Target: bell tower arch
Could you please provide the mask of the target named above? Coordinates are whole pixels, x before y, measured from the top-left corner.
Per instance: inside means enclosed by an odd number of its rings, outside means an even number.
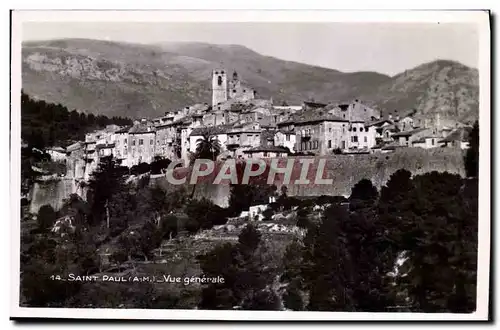
[[[228,98],[227,93],[227,74],[224,69],[215,69],[212,73],[212,107],[214,108],[220,103],[227,101]]]

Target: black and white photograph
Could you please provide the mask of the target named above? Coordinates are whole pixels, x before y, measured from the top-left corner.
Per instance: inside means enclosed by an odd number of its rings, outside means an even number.
[[[11,19],[11,209],[11,318],[202,320],[262,321],[266,320],[489,320],[490,260],[490,19],[488,11],[104,11],[44,11],[14,10]]]

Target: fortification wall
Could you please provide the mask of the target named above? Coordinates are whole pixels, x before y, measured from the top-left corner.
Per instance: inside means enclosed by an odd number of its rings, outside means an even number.
[[[377,188],[383,186],[394,172],[403,168],[416,175],[433,171],[454,173],[464,176],[463,157],[464,151],[457,149],[447,148],[424,149],[420,148],[402,148],[390,153],[382,153],[351,155],[335,155],[324,157],[326,161],[323,178],[334,180],[332,185],[316,185],[312,183],[307,185],[287,184],[289,196],[349,195],[353,186],[362,179],[370,179]],[[215,175],[211,175],[206,181],[197,184],[195,189],[194,198],[207,198],[222,207],[228,207],[230,190],[228,184],[221,184],[217,185],[211,184]],[[155,178],[151,182],[161,186],[168,191],[179,189],[180,186],[169,184],[164,176]],[[309,178],[314,178],[317,169],[318,157],[309,170]],[[300,176],[300,168],[295,167],[291,182]],[[282,184],[283,176],[279,174],[274,182],[279,188]],[[185,184],[181,186],[191,194],[194,185]],[[286,159],[280,159],[280,164],[284,164]]]
[[[32,189],[32,197],[30,205],[30,213],[37,213],[41,206],[48,204],[52,206],[56,210],[60,209],[63,204],[63,199],[68,198],[73,191],[73,189],[77,190],[72,180],[58,179],[60,180],[53,180],[38,182],[35,183]]]
[[[326,158],[326,164],[323,178],[332,178],[333,184],[329,185],[287,185],[289,196],[349,195],[354,184],[365,178],[369,179],[379,188],[386,182],[393,173],[399,169],[403,168],[415,174],[421,174],[433,171],[448,172],[464,176],[463,159],[464,152],[460,149],[448,148],[423,149],[418,148],[403,148],[391,153],[382,153],[351,155],[334,155],[320,158]],[[63,179],[36,183],[33,188],[30,212],[36,213],[42,205],[49,204],[57,210],[62,206],[63,200],[73,193],[78,193],[77,186],[74,180],[70,178],[61,178]],[[194,190],[194,198],[200,199],[205,197],[221,207],[227,207],[229,203],[230,188],[228,184],[215,185],[210,183],[216,176],[212,175],[207,182],[198,183]],[[151,183],[159,185],[169,192],[183,187],[190,195],[193,190],[193,185],[187,184],[181,186],[169,184],[164,176],[151,177]],[[292,182],[300,175],[300,168],[295,167]],[[279,188],[282,184],[283,175],[277,177],[275,183]],[[309,172],[315,174],[318,162],[316,160]],[[287,159],[280,159],[280,164],[284,164]]]

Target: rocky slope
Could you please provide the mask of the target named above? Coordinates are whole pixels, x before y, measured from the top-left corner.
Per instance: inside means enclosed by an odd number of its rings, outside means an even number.
[[[478,117],[478,72],[459,63],[448,61],[437,61],[425,64],[392,77],[373,72],[346,73],[335,70],[286,61],[261,55],[245,47],[236,45],[214,45],[202,43],[169,43],[154,45],[143,45],[83,39],[66,39],[62,40],[27,42],[23,43],[22,55],[23,59],[22,74],[24,91],[34,97],[83,111],[99,114],[127,116],[135,118],[156,116],[191,104],[210,102],[211,70],[218,67],[224,67],[230,72],[236,70],[244,82],[256,89],[259,97],[272,98],[277,103],[299,104],[306,99],[327,102],[348,101],[355,98],[378,107],[384,112],[414,108],[423,116],[432,117],[438,112],[447,117],[467,121]]]

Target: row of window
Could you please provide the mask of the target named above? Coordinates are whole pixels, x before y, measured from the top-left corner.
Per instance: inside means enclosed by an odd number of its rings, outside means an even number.
[[[144,144],[144,140],[143,139],[139,139],[139,145],[143,145]],[[153,145],[154,144],[154,140],[152,138],[150,141],[150,145]],[[132,143],[133,146],[137,145],[136,144],[136,140],[133,140]],[[126,144],[126,139],[125,142]]]
[[[356,143],[358,142],[358,136],[351,136],[351,142]],[[364,136],[364,142],[367,143],[368,141],[367,142],[367,138],[368,137]]]
[[[319,147],[319,142],[317,141],[310,141],[306,142],[302,142],[300,146],[300,149],[301,151],[308,150],[318,149]]]

